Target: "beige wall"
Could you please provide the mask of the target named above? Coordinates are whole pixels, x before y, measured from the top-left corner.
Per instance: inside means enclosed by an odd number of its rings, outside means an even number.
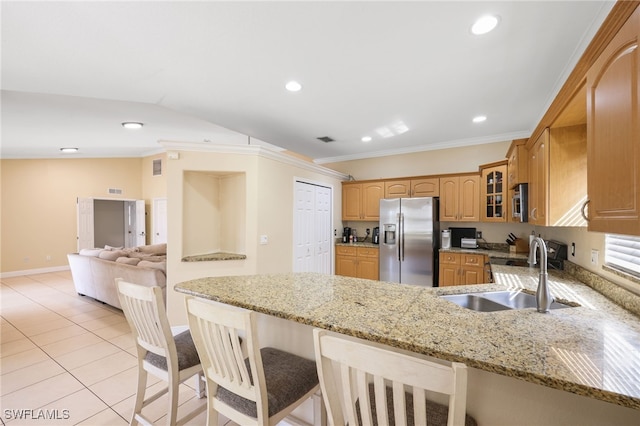
[[[472,172],[477,172],[479,165],[504,160],[511,141],[494,143],[413,153],[366,159],[324,164],[327,167],[351,175],[357,180],[380,179],[437,174]]]
[[[247,148],[246,153],[228,153],[179,151],[179,159],[168,161],[168,185],[167,189],[169,222],[168,227],[168,280],[167,301],[169,317],[172,323],[184,323],[186,319],[184,308],[184,296],[171,290],[176,283],[200,277],[249,274],[293,271],[293,217],[294,185],[295,178],[303,178],[316,182],[320,182],[336,188],[334,192],[334,218],[339,218],[341,214],[340,199],[341,195],[339,179],[292,165],[286,161],[282,161],[258,155],[255,148]],[[224,174],[243,173],[246,179],[245,252],[247,258],[243,260],[196,262],[181,262],[185,247],[182,237],[186,206],[182,202],[185,192],[184,171],[194,171]],[[269,243],[265,245],[259,245],[259,235],[267,235]]]
[[[151,156],[142,158],[141,174],[143,197],[145,201],[146,221],[146,227],[147,243],[152,244],[153,220],[154,216],[153,207],[153,198],[165,198],[167,182],[166,175],[166,153],[161,153]],[[162,174],[159,176],[153,176],[153,161],[159,158],[162,162]]]
[[[76,197],[144,199],[148,201],[150,196],[165,196],[163,179],[144,179],[145,174],[151,176],[150,161],[146,158],[78,159],[60,159],[28,160],[1,160],[1,248],[1,261],[0,272],[7,273],[28,270],[67,267],[67,253],[76,251]],[[122,195],[115,196],[107,194],[109,188],[123,189]]]
[[[88,197],[117,198],[108,195],[108,188],[122,188],[123,194],[119,198],[139,198],[143,195],[140,179],[140,159],[50,159],[46,160],[2,160],[2,272],[14,271],[62,266],[67,264],[66,254],[76,250],[76,197]]]

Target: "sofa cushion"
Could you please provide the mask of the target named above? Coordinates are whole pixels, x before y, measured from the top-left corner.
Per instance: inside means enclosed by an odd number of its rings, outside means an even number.
[[[141,260],[137,258],[125,257],[120,257],[116,259],[117,264],[118,263],[122,263],[130,265],[137,265],[140,261]]]
[[[115,247],[109,245],[105,245],[104,249],[107,250],[123,250],[124,247],[123,246]]]
[[[114,261],[118,258],[127,256],[127,253],[122,250],[113,250],[115,251],[108,250],[104,250],[97,256],[100,258],[106,260]]]
[[[84,248],[80,250],[79,254],[85,256],[87,256],[98,257],[101,252],[105,250],[101,248]]]
[[[139,246],[138,248],[141,253],[154,254],[166,254],[167,249],[167,245],[165,242],[161,244],[147,245],[143,246]]]
[[[145,260],[141,260],[137,265],[138,267],[143,268],[151,268],[158,269],[164,272],[166,272],[166,263],[165,261],[159,262],[154,262]]]

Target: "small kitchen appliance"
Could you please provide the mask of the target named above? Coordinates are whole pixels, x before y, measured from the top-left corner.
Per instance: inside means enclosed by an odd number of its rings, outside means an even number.
[[[463,238],[472,239],[476,240],[476,228],[462,228],[450,227],[451,235],[451,247],[456,247],[461,248],[461,241]]]
[[[342,242],[345,243],[349,242],[349,239],[351,235],[351,231],[352,232],[350,227],[344,227],[342,237]]]
[[[375,244],[379,244],[379,227],[374,227],[373,230],[372,239],[372,243]]]
[[[477,242],[477,238],[461,238],[461,242],[460,247],[463,248],[469,248],[474,249],[478,248]]]
[[[450,230],[446,229],[447,230],[442,230],[441,243],[441,248],[444,249],[450,249],[451,247],[451,234]]]

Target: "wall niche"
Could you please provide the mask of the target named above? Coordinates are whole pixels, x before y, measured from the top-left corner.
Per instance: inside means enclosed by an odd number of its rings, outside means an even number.
[[[205,171],[184,171],[183,186],[183,214],[182,261],[189,261],[237,260],[246,258],[246,199],[246,174],[239,172]]]

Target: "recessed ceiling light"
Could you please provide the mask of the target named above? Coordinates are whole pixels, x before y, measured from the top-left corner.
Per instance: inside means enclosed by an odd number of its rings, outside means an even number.
[[[361,138],[361,141],[364,142],[370,142],[372,139],[373,138],[369,136],[365,136]]]
[[[124,128],[129,129],[139,129],[143,127],[143,123],[139,122],[123,122],[122,125]]]
[[[487,15],[480,18],[475,22],[471,28],[471,32],[476,35],[480,35],[485,34],[493,30],[497,25],[500,19],[496,16],[491,15]]]
[[[475,123],[480,123],[486,121],[487,117],[483,115],[478,116],[474,117],[472,121]]]
[[[63,153],[74,153],[78,151],[79,149],[75,147],[64,147],[59,150]]]
[[[299,82],[295,81],[289,81],[285,86],[286,89],[291,92],[297,92],[301,90],[302,86]]]

